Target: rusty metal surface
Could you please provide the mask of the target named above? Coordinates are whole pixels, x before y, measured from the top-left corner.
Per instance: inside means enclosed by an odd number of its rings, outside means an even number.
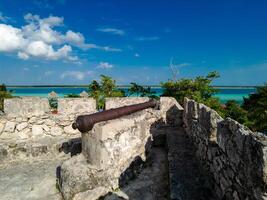
[[[107,110],[100,112],[88,115],[82,115],[77,117],[75,122],[72,125],[73,129],[77,129],[81,132],[84,133],[91,130],[96,123],[100,122],[114,119],[127,115],[131,114],[135,112],[143,110],[149,108],[154,108],[158,106],[158,102],[155,100],[151,100],[149,101],[144,103],[134,104],[136,105],[125,106],[118,108]]]

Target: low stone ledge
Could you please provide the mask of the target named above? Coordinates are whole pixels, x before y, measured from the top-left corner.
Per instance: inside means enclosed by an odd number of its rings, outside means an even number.
[[[5,99],[4,102],[4,112],[6,115],[23,116],[40,116],[50,112],[50,108],[49,103],[47,98],[33,97],[15,97],[17,98]]]
[[[96,101],[92,98],[59,98],[58,101],[58,113],[66,115],[72,114],[71,115],[90,114],[96,112]]]

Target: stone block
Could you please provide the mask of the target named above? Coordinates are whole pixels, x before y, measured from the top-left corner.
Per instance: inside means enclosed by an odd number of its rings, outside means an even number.
[[[18,131],[22,131],[24,129],[28,126],[28,123],[27,122],[23,122],[19,124],[16,126],[16,128]]]
[[[16,124],[17,123],[13,122],[8,121],[5,125],[4,132],[9,132],[10,133],[14,132]]]
[[[60,114],[69,115],[74,114],[78,115],[83,114],[90,114],[96,112],[96,101],[92,98],[62,98],[58,99],[58,113]]]
[[[106,98],[105,107],[106,110],[114,108],[118,108],[119,107],[131,105],[135,104],[142,103],[149,101],[149,98],[147,97],[115,97],[113,98]]]
[[[22,97],[18,98],[4,99],[4,110],[5,114],[9,115],[22,116],[40,116],[45,114],[46,113],[50,112],[50,108],[49,103],[47,98],[31,97]]]
[[[32,133],[33,137],[38,137],[43,135],[43,129],[41,125],[33,125],[32,128]]]

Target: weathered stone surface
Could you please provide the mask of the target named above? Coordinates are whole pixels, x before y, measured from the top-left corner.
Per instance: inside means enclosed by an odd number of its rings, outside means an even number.
[[[109,191],[109,189],[100,186],[100,187],[95,188],[91,190],[88,190],[84,192],[79,193],[74,196],[73,200],[97,200],[101,197],[104,197]]]
[[[105,109],[109,109],[116,108],[120,107],[125,106],[141,103],[143,103],[149,101],[149,98],[147,97],[114,97],[112,98],[106,98],[105,107]]]
[[[160,100],[160,110],[162,117],[163,121],[168,124],[174,126],[181,126],[182,124],[183,110],[184,110],[180,104],[173,98],[169,97],[161,97]]]
[[[4,129],[4,127],[5,127],[3,123],[0,123],[0,135]]]
[[[255,133],[237,122],[229,118],[225,119],[221,118],[217,113],[206,106],[186,98],[184,102],[184,107],[185,109],[183,118],[185,127],[187,133],[194,143],[197,149],[196,153],[203,166],[214,180],[214,189],[218,199],[264,199],[263,197],[267,183],[267,137],[260,133]]]
[[[0,166],[0,188],[1,200],[59,200],[63,200],[60,193],[57,189],[55,185],[56,181],[55,171],[56,167],[65,159],[59,158],[54,158],[54,160],[37,160],[34,162],[26,162],[14,163],[8,166]]]
[[[50,130],[50,129],[47,125],[43,124],[45,125],[42,125],[43,130],[47,132],[51,131]]]
[[[18,138],[23,140],[26,139],[30,138],[31,136],[31,130],[28,128],[26,128],[24,129],[18,133]]]
[[[42,135],[43,135],[43,129],[41,125],[33,125],[32,128],[32,134],[34,137],[38,137]]]
[[[58,136],[62,135],[63,131],[62,128],[55,126],[56,127],[52,127],[50,130],[50,133],[49,134],[53,136]]]
[[[61,189],[65,199],[69,200],[76,194],[87,190],[91,190],[100,186],[102,186],[111,189],[111,188],[115,189],[119,187],[120,178],[130,165],[137,160],[141,161],[146,159],[146,152],[148,152],[151,146],[151,141],[150,126],[159,119],[157,115],[154,115],[151,109],[147,109],[121,118],[95,124],[93,130],[82,135],[82,154],[78,156],[73,157],[69,160],[63,163],[61,167],[61,180],[62,184]]]
[[[10,132],[10,133],[14,132],[16,124],[13,122],[8,121],[5,125],[4,131],[6,132]]]
[[[150,125],[154,122],[149,122],[149,118],[152,117],[155,123],[157,118],[147,115],[147,111],[141,111],[131,115],[116,119],[105,122],[98,123],[94,126],[93,130],[86,134],[82,134],[83,146],[83,153],[90,163],[96,166],[100,169],[105,169],[116,165],[120,165],[123,163],[127,163],[131,159],[136,156],[144,154],[145,150],[146,143],[148,142],[148,138],[151,137],[149,130]]]
[[[28,123],[27,122],[23,122],[19,124],[16,126],[16,129],[19,131],[21,131],[28,126]]]
[[[72,135],[79,134],[79,131],[76,129],[75,131],[72,127],[72,125],[70,125],[65,127],[64,128],[64,132],[68,134],[74,134]]]
[[[50,110],[49,104],[47,98],[31,97],[24,97],[22,98],[17,98],[5,99],[4,102],[4,112],[8,115],[12,114],[18,116],[24,116],[28,115],[33,116],[39,116],[49,112]]]
[[[94,99],[92,98],[62,98],[58,100],[58,113],[66,115],[73,114],[88,114],[96,112],[96,103]]]

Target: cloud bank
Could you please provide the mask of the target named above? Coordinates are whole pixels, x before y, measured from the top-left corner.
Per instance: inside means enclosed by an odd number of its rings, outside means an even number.
[[[113,48],[106,46],[99,46],[95,44],[89,44],[85,42],[85,39],[82,33],[71,31],[73,30],[68,30],[64,33],[56,30],[56,27],[64,26],[64,18],[55,16],[50,16],[46,18],[40,18],[40,16],[29,13],[24,16],[24,18],[26,25],[19,27],[15,27],[11,25],[3,23],[0,23],[0,52],[8,52],[17,53],[18,58],[25,60],[32,58],[40,58],[48,60],[57,60],[61,59],[76,62],[78,59],[78,57],[73,55],[73,47],[75,47],[84,50],[93,49],[97,49],[105,51],[122,51],[119,49]],[[3,19],[1,21],[5,22]]]

